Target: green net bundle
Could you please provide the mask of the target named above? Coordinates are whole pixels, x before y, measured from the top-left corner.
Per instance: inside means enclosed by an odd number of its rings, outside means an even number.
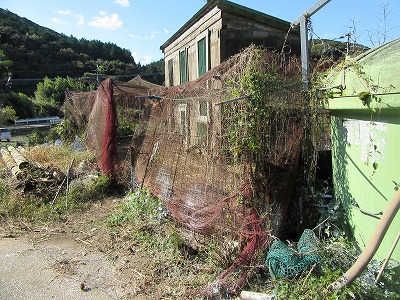
[[[281,241],[275,241],[271,246],[266,259],[266,264],[272,277],[277,278],[292,277],[307,269],[314,264],[317,264],[321,259],[318,253],[318,240],[313,231],[308,229],[305,229],[297,245],[297,251]]]

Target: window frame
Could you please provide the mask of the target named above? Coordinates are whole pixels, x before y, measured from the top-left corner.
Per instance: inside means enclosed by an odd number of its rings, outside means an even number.
[[[180,80],[180,84],[183,84],[189,81],[188,78],[188,49],[186,48],[180,51],[179,52],[179,62]]]
[[[174,62],[172,58],[167,61],[168,83],[168,85],[171,86],[175,85],[174,84],[174,77],[173,79],[174,73]]]
[[[209,54],[209,36],[210,34],[208,28],[206,31],[199,35],[196,39],[196,43],[197,63],[197,76],[199,77],[206,73],[210,69]],[[205,54],[205,58],[204,73],[200,74],[200,68],[199,61],[200,53],[199,48],[199,44],[203,39],[204,41],[205,46],[204,48]]]

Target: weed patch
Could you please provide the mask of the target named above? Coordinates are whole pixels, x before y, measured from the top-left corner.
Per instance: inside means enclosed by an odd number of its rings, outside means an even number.
[[[315,299],[333,300],[340,299],[399,299],[399,292],[395,286],[395,276],[394,271],[389,270],[385,270],[383,283],[377,284],[373,284],[379,269],[379,263],[373,260],[360,276],[349,286],[341,290],[335,290],[331,291],[327,289],[329,285],[339,279],[351,266],[356,260],[359,254],[359,250],[353,245],[353,243],[342,237],[333,237],[322,242],[320,246],[321,251],[319,253],[322,258],[321,263],[316,265],[294,277],[272,280],[268,274],[265,268],[260,269],[249,282],[249,288],[254,291],[275,295],[276,299],[310,300]]]
[[[169,213],[161,200],[151,196],[147,189],[129,195],[116,213],[111,214],[107,220],[108,228],[113,232],[114,238],[124,239],[128,236],[131,244],[135,245],[136,253],[143,255],[147,258],[142,258],[142,263],[146,265],[141,271],[144,280],[152,283],[142,288],[152,295],[162,286],[163,290],[158,292],[161,298],[167,298],[196,299],[202,289],[220,273],[222,269],[217,266],[207,251],[199,251],[188,244],[180,234],[180,226],[169,217]],[[210,244],[209,249],[214,248]]]
[[[97,175],[97,170],[94,166],[94,154],[88,151],[75,152],[66,147],[42,146],[37,146],[24,150],[23,154],[29,162],[29,166],[14,176],[3,166],[0,173],[0,209],[8,218],[24,220],[28,222],[58,220],[63,220],[70,211],[84,209],[93,201],[103,198],[110,191],[110,178]]]

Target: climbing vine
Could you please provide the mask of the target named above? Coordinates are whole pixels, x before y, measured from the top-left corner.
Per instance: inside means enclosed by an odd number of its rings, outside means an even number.
[[[277,88],[277,79],[275,75],[257,72],[249,72],[241,78],[240,89],[232,91],[234,96],[239,91],[244,91],[247,95],[247,99],[242,108],[237,114],[237,122],[230,125],[232,125],[229,132],[229,143],[232,147],[231,150],[235,158],[245,155],[249,158],[254,158],[263,147],[263,141],[266,136],[265,128],[269,121],[270,107],[268,102],[267,95]]]
[[[223,130],[225,134],[225,151],[233,164],[249,166],[250,178],[261,190],[260,194],[266,195],[273,189],[279,189],[281,182],[272,182],[279,172],[294,174],[299,161],[304,133],[304,121],[306,113],[299,69],[294,67],[299,65],[297,61],[282,61],[282,57],[275,53],[268,53],[264,51],[254,51],[252,58],[242,72],[236,79],[229,82],[231,96],[234,100],[223,106],[222,115]],[[252,206],[262,208],[266,203],[265,199],[257,203],[252,203]]]

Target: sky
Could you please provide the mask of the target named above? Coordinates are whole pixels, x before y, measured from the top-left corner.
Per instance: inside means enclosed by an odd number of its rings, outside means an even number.
[[[203,0],[56,0],[0,0],[0,7],[57,32],[76,37],[113,43],[130,51],[136,62],[144,65],[163,58],[163,54],[159,47],[167,40],[195,14],[207,2]],[[386,42],[400,37],[400,0],[332,0],[311,17],[312,37],[334,39],[345,41],[344,35],[351,33],[358,43],[371,47],[381,44],[386,34]],[[294,21],[320,0],[232,0],[230,1],[259,11],[290,22]]]

